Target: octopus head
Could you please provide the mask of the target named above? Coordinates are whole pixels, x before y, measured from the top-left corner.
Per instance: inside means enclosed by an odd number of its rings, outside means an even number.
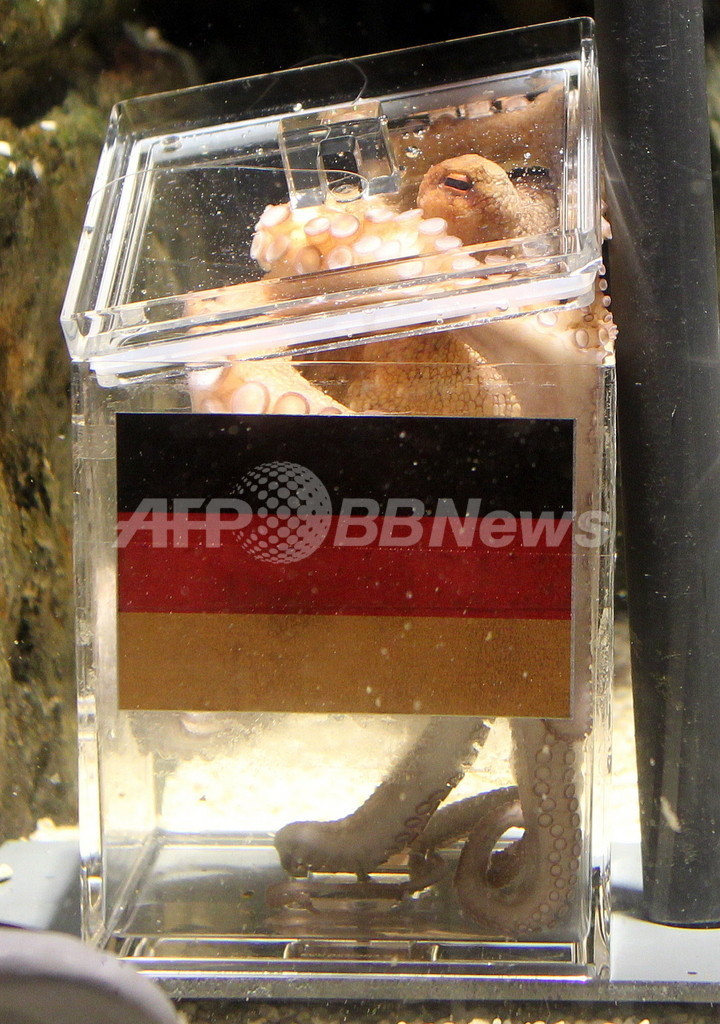
[[[508,174],[500,165],[478,154],[465,154],[442,161],[429,169],[422,180],[418,194],[418,205],[426,217],[441,217],[447,222],[449,230],[465,244],[489,242],[505,239],[527,230],[544,229],[550,224],[544,224],[554,199],[548,202],[547,175],[541,181],[540,168],[531,168],[532,174]]]

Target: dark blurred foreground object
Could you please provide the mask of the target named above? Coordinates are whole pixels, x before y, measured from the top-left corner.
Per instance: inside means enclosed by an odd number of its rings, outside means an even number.
[[[158,987],[109,955],[96,952],[74,938],[58,934],[0,927],[0,1024],[137,1024],[177,1024],[177,1016],[171,1004]]]
[[[720,923],[720,612],[720,388],[717,292],[701,0],[596,0],[609,203],[614,235],[610,253],[613,306],[621,332],[618,354],[619,447],[624,499],[627,577],[642,826],[644,886],[647,915],[654,921],[682,926]]]

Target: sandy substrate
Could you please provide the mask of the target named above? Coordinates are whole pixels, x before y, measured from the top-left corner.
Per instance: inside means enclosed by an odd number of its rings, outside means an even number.
[[[183,1003],[181,1014],[187,1024],[303,1024],[573,1024],[578,1021],[584,1024],[712,1024],[720,1019],[718,1007],[669,1004],[621,1004],[609,1006],[575,1004],[517,1003],[475,1004],[471,1007],[457,1006],[382,1004],[371,1005],[347,1004],[309,1006],[302,1004],[267,1004],[205,1003]]]

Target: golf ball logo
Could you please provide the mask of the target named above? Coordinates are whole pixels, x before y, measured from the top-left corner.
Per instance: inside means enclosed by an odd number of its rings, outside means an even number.
[[[318,549],[330,531],[332,508],[330,495],[320,479],[307,468],[297,463],[276,461],[260,464],[245,474],[241,481],[241,495],[253,510],[253,522],[244,532],[241,546],[251,555],[263,561],[279,564],[291,563],[304,559]]]

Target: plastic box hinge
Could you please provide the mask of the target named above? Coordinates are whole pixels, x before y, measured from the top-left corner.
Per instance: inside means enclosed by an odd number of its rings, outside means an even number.
[[[278,137],[291,203],[294,208],[319,205],[325,202],[330,191],[338,201],[350,201],[357,198],[397,192],[400,185],[400,172],[395,160],[387,129],[387,122],[379,102],[367,102],[347,108],[309,113],[283,119],[279,127]],[[331,157],[343,157],[340,168],[331,168]]]

